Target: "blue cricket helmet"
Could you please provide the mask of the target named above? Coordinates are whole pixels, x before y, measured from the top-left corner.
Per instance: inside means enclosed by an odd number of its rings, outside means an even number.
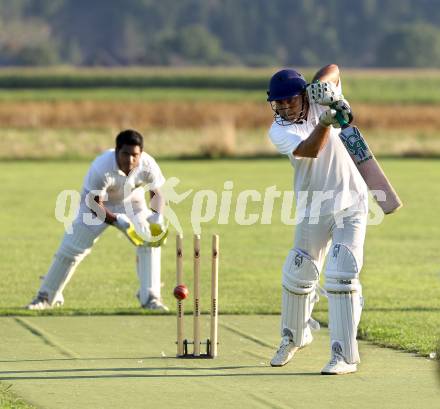
[[[266,98],[268,102],[279,100],[286,99],[302,94],[307,87],[307,83],[304,78],[301,74],[292,69],[283,69],[274,74],[270,80],[269,85],[269,89],[267,92],[268,97]]]

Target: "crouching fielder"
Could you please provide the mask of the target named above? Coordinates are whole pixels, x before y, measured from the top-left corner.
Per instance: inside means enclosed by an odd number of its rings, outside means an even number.
[[[49,270],[43,280],[36,297],[26,308],[36,310],[46,309],[63,304],[63,291],[80,263],[89,253],[103,231],[110,225],[115,227],[124,233],[136,247],[137,273],[140,286],[137,296],[143,308],[168,311],[168,308],[161,302],[161,249],[161,245],[166,234],[166,229],[162,215],[165,202],[160,190],[165,180],[155,160],[143,151],[143,136],[134,130],[124,130],[116,137],[116,148],[106,151],[95,159],[85,177],[79,212],[72,226],[72,231],[66,232]],[[147,207],[144,188],[149,189],[151,210]]]
[[[271,366],[282,366],[291,360],[295,352],[313,341],[311,330],[318,325],[311,317],[314,305],[318,299],[317,289],[320,273],[327,255],[325,270],[325,291],[328,296],[331,359],[322,370],[321,374],[342,374],[355,372],[360,361],[356,336],[362,308],[362,295],[359,275],[363,260],[363,247],[366,229],[368,198],[366,185],[346,150],[339,137],[339,120],[351,121],[350,107],[342,95],[338,66],[330,65],[318,71],[312,84],[308,85],[301,74],[289,69],[277,72],[271,79],[267,98],[275,113],[275,119],[269,131],[269,137],[280,153],[287,155],[295,169],[294,188],[297,200],[297,223],[294,244],[286,259],[282,273],[282,295],[281,344],[271,362]]]

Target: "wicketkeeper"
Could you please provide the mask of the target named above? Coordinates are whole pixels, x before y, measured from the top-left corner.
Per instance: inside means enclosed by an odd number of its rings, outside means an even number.
[[[294,188],[297,202],[298,223],[296,227],[294,243],[283,266],[282,275],[282,295],[281,344],[271,362],[271,366],[282,366],[291,360],[295,352],[312,342],[311,329],[318,325],[311,317],[314,304],[318,301],[318,283],[326,255],[324,294],[328,296],[331,357],[329,363],[322,369],[321,374],[342,374],[355,372],[360,361],[356,336],[363,303],[362,292],[359,276],[363,262],[363,248],[366,229],[368,206],[367,186],[339,137],[340,122],[350,122],[352,118],[349,104],[342,96],[339,68],[335,65],[328,65],[318,71],[309,86],[302,75],[291,69],[282,70],[273,75],[269,83],[268,99],[274,112],[274,121],[269,131],[270,139],[281,154],[286,154],[295,170]]]
[[[89,253],[101,234],[109,225],[122,231],[136,247],[137,273],[140,286],[137,296],[142,307],[147,309],[169,311],[161,300],[161,245],[167,233],[163,215],[165,200],[159,188],[166,182],[157,162],[149,155],[143,151],[143,136],[135,130],[124,130],[116,138],[116,148],[108,150],[94,160],[85,178],[82,192],[79,212],[72,226],[72,231],[66,232],[49,270],[45,276],[36,297],[26,308],[39,311],[63,304],[63,291],[79,264]],[[150,192],[150,208],[146,207],[145,190]]]

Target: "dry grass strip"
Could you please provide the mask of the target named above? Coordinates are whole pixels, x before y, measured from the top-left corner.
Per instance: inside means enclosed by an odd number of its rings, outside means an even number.
[[[237,102],[233,103],[215,102],[159,102],[73,101],[55,101],[51,102],[8,102],[0,103],[0,122],[4,128],[69,128],[74,129],[97,128],[169,128],[192,129],[215,126],[217,124],[221,126],[231,126],[238,129],[250,129],[270,126],[272,118],[269,106],[263,102]],[[355,123],[364,129],[374,128],[424,130],[440,129],[440,118],[438,105],[406,105],[400,104],[388,105],[354,104]]]

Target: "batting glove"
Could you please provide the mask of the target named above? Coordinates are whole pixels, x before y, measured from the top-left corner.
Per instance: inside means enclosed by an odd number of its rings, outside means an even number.
[[[322,82],[318,81],[311,84],[307,86],[307,93],[310,101],[321,105],[328,106],[338,101],[344,97],[337,89],[335,85],[331,82]]]
[[[338,121],[339,126],[333,126],[338,127],[339,127],[350,124],[352,122],[353,118],[352,111],[350,106],[347,100],[343,99],[342,99],[331,105],[331,109],[335,109],[337,111],[336,118]]]
[[[336,128],[340,127],[338,120],[336,116],[338,112],[334,109],[328,109],[321,114],[319,118],[319,122],[322,126],[326,127],[333,126]]]

